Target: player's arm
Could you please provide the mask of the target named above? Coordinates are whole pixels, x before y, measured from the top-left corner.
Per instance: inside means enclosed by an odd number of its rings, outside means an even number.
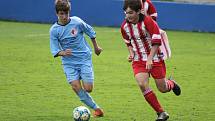
[[[128,62],[132,62],[134,58],[134,53],[132,47],[133,46],[127,46],[129,54],[127,60],[128,58]]]
[[[94,48],[94,51],[96,55],[100,55],[101,51],[102,53],[102,48],[97,44],[96,37],[96,33],[92,27],[79,18],[78,19],[80,23],[80,30],[82,30],[86,35],[90,37]]]
[[[149,55],[147,59],[146,65],[146,69],[152,69],[153,59],[153,58],[157,52],[159,47],[159,45],[158,44],[154,44],[154,46],[153,44]]]
[[[85,33],[90,37],[94,48],[94,51],[96,55],[100,55],[101,51],[102,53],[102,49],[98,44],[96,38],[96,33],[92,27],[83,21],[82,22],[82,29],[84,32]]]
[[[146,26],[147,31],[149,32],[152,38],[151,43],[152,43],[152,47],[150,51],[150,53],[147,59],[146,65],[146,69],[151,69],[152,67],[153,62],[153,58],[155,55],[156,54],[157,54],[159,46],[161,45],[161,37],[159,29],[159,27],[155,21],[153,21],[151,17],[146,17],[144,21],[144,22]]]
[[[51,52],[54,57],[62,56],[66,56],[71,55],[71,50],[70,49],[62,50],[59,43],[57,35],[55,30],[51,29],[50,32],[50,46]]]
[[[71,49],[65,49],[67,50],[63,50],[59,51],[57,55],[60,56],[67,56],[72,55],[72,53]]]
[[[123,24],[121,27],[121,33],[124,41],[127,46],[127,47],[129,54],[127,60],[128,58],[128,62],[132,62],[134,57],[133,46],[132,48],[131,42],[128,35],[126,33],[124,29],[123,28]]]
[[[102,48],[98,45],[96,39],[95,38],[91,38],[91,40],[93,44],[94,50],[96,55],[100,55],[101,51],[102,53]]]
[[[57,36],[56,32],[52,27],[50,30],[50,49],[53,56],[54,57],[58,57],[58,54],[61,50],[61,48],[60,48]]]

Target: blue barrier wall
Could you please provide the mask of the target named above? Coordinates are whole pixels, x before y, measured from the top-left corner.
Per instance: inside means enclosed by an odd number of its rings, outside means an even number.
[[[89,23],[93,25],[106,26],[120,26],[121,22],[123,21],[124,15],[123,11],[122,9],[123,5],[122,1],[118,0],[95,0],[87,2],[86,0],[74,0],[72,6],[72,14],[80,17],[85,20]]]
[[[154,2],[155,7],[156,6],[158,13],[158,22],[161,28],[168,29],[179,30],[194,31],[198,31],[215,32],[215,5],[208,5],[192,4],[178,3],[168,2],[170,3],[164,2]]]
[[[208,5],[188,4],[168,2],[160,2],[154,1],[154,5],[156,6],[158,13],[158,22],[161,28],[166,29],[176,30],[195,31],[215,32],[215,5]],[[72,9],[71,14],[78,16],[84,20],[88,23],[92,25],[101,26],[120,26],[120,25],[124,18],[124,14],[122,8],[123,4],[122,0],[92,0],[94,1],[88,0],[72,0]],[[56,20],[54,5],[54,0],[4,0],[6,1],[1,1],[0,6],[0,19],[7,20],[12,20],[32,22],[51,23],[55,22]]]
[[[0,4],[0,19],[7,20],[13,20],[31,22],[36,22],[49,23],[54,21],[55,20],[56,20],[54,8],[54,0],[2,0]]]

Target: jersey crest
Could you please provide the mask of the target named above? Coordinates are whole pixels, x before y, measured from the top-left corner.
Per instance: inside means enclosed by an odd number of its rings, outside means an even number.
[[[71,29],[71,34],[73,37],[77,35],[78,31],[74,28]]]

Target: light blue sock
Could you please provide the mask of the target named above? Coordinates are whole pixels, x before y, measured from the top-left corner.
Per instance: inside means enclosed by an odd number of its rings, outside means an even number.
[[[82,89],[80,90],[79,91],[77,94],[82,102],[88,106],[93,109],[100,108],[98,106],[92,98],[89,93]]]

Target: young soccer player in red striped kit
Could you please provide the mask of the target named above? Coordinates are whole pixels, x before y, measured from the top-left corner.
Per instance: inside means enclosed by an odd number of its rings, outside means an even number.
[[[155,7],[150,0],[140,0],[141,2],[142,8],[141,9],[141,13],[145,15],[151,16],[153,20],[155,20],[156,22],[157,18],[158,15]]]
[[[166,79],[166,70],[165,63],[163,58],[164,56],[162,50],[160,49],[161,41],[161,37],[158,25],[150,16],[146,16],[141,13],[141,0],[125,0],[124,3],[123,9],[125,12],[125,19],[121,26],[121,30],[122,36],[127,46],[129,53],[128,62],[132,62],[132,66],[135,77],[140,88],[146,100],[156,112],[158,116],[156,121],[165,121],[169,118],[169,114],[163,109],[158,100],[155,94],[149,85],[149,80],[150,74],[154,79],[157,87],[160,92],[164,93],[169,92],[172,90],[177,96],[181,94],[181,90],[178,84],[174,80],[170,79]]]

